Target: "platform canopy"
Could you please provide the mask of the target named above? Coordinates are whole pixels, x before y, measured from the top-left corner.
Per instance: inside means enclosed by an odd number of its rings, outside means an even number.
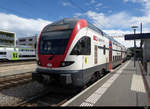
[[[125,37],[125,40],[129,40],[140,39],[146,39],[150,38],[150,33],[141,33],[143,34],[139,33],[141,34],[127,34],[123,37]]]

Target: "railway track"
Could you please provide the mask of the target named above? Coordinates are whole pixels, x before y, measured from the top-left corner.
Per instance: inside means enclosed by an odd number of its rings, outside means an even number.
[[[82,91],[91,85],[95,82],[98,80],[96,80],[92,82],[89,82],[86,86],[81,89],[74,89],[70,88],[68,89],[64,87],[65,88],[55,87],[50,87],[35,95],[29,98],[25,99],[16,105],[17,106],[29,107],[42,106],[51,106],[58,107],[60,106],[69,100],[80,92]],[[101,78],[105,76],[106,75],[108,74],[104,74]]]
[[[58,106],[56,107],[60,106],[66,102],[71,98],[77,94],[78,93],[80,92],[76,91],[71,92],[73,91],[71,90],[68,91],[68,88],[67,91],[65,89],[55,90],[57,89],[53,90],[50,90],[52,89],[48,88],[39,93],[33,96],[22,101],[15,106],[19,106],[23,107],[21,106],[25,107],[23,106],[27,107],[42,106]]]
[[[65,88],[55,87],[54,86],[43,90],[43,91],[35,95],[30,97],[23,100],[14,106],[23,106],[27,107],[42,106],[53,106],[58,107],[65,103],[66,102],[74,96],[92,84],[89,84],[89,85],[83,88],[84,89],[76,90],[72,89],[68,90],[68,89],[64,87]],[[31,81],[32,80],[32,76],[31,72],[27,72],[29,73],[25,73],[14,75],[0,77],[0,90],[7,89],[5,88],[10,88],[14,86],[26,83]]]
[[[2,76],[0,78],[0,90],[6,89],[17,85],[19,84],[23,84],[31,81],[32,80],[32,76],[31,72],[26,72],[28,73],[14,74],[16,75]]]
[[[45,90],[37,94],[26,99],[25,99],[16,105],[17,106],[25,106],[29,107],[38,106],[59,106],[66,102],[69,99],[73,96],[75,95],[75,93],[71,91],[69,91],[69,93],[63,89],[57,89],[57,87],[55,88],[49,88],[43,89]],[[33,81],[32,80],[32,73],[30,72],[26,73],[18,74],[13,75],[5,76],[0,77],[0,91],[6,89],[19,85],[29,82]]]
[[[36,61],[0,61],[0,67],[11,66],[20,65],[33,64],[35,63],[36,65]]]

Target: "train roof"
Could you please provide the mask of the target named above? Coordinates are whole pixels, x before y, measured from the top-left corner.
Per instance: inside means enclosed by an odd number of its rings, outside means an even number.
[[[58,25],[69,24],[69,28],[74,28],[75,24],[81,19],[78,18],[64,18],[64,19],[57,21],[46,26],[44,30],[43,31],[43,32],[48,30],[49,27],[52,26]],[[94,25],[90,23],[86,20],[88,23],[88,27],[92,27],[93,29],[94,30],[101,34],[105,37],[112,41],[113,42],[119,45],[124,46],[122,44],[117,41],[112,37],[107,34],[100,29]]]
[[[79,19],[77,18],[64,18],[64,19],[54,22],[46,26],[43,30],[43,32],[45,32],[53,30],[53,27],[57,25],[65,25],[65,23],[68,27],[66,28],[73,29],[75,25]]]
[[[56,25],[67,24],[71,24],[69,23],[73,24],[72,23],[75,24],[76,24],[78,20],[81,20],[78,18],[65,18],[63,19],[58,21],[51,24],[49,25]]]

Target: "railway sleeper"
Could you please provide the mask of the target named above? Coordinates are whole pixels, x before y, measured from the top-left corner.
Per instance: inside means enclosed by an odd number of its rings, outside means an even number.
[[[4,83],[10,81],[15,81],[19,79],[26,79],[31,78],[31,75],[25,75],[27,76],[18,77],[14,77],[8,78],[10,77],[7,78],[3,78],[1,81],[0,79],[0,83]]]
[[[31,81],[33,79],[29,78],[31,79],[24,79],[17,81],[11,81],[7,83],[1,84],[0,86],[0,90],[9,88],[17,85],[20,84],[26,83]]]

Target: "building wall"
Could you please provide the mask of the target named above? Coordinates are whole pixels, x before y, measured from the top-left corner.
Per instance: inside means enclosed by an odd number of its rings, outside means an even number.
[[[19,38],[17,41],[17,45],[23,45],[28,46],[35,47],[35,46],[37,42],[37,36],[30,36],[32,37],[27,37]]]
[[[0,31],[0,46],[10,46],[8,47],[13,46],[17,45],[16,44],[16,42],[15,33],[3,31]]]

